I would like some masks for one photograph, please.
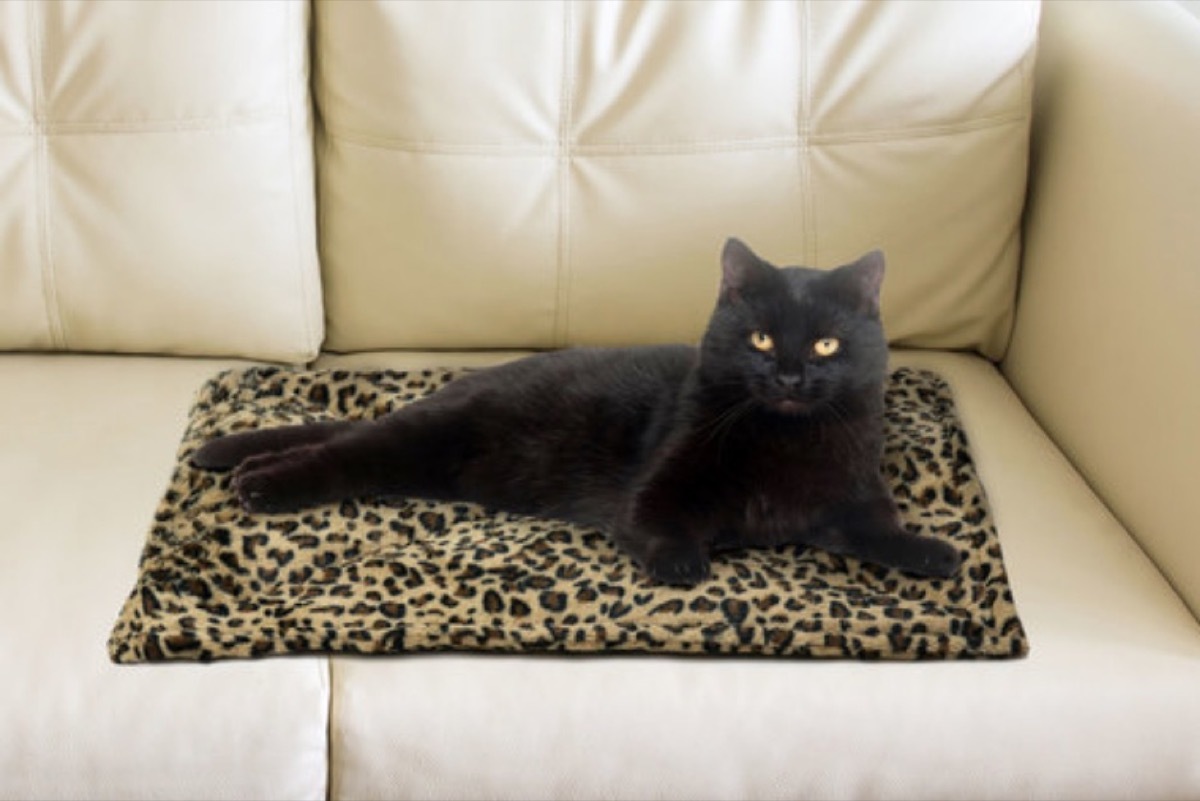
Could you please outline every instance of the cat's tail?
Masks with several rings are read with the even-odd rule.
[[[218,437],[208,442],[192,454],[190,461],[196,467],[213,470],[226,470],[234,468],[246,458],[266,453],[282,451],[299,446],[323,443],[342,433],[354,425],[352,421],[324,421],[308,424],[278,427],[244,432]]]

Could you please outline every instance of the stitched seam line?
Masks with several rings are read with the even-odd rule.
[[[812,134],[812,58],[811,33],[812,29],[811,12],[811,2],[806,2],[802,9],[802,45],[804,52],[803,94],[806,111],[806,125],[803,156],[806,165],[807,177],[807,198],[808,230],[811,243],[809,264],[814,266],[820,263],[820,234],[816,209],[817,195],[815,183],[812,150],[813,139]]]
[[[48,136],[79,134],[204,132],[255,126],[288,118],[288,109],[282,109],[218,118],[76,122],[44,120],[40,123],[0,126],[0,137],[44,134]],[[461,143],[414,140],[327,125],[323,127],[327,136],[347,143],[368,147],[438,155],[535,156],[556,155],[559,142],[535,143]],[[614,156],[637,155],[686,155],[710,152],[779,149],[798,146],[795,135],[741,139],[667,142],[605,142],[572,144],[572,153],[576,155]],[[912,127],[824,133],[809,131],[807,135],[813,144],[831,145],[912,140],[953,135],[1009,125],[1030,119],[1027,111],[1022,110],[951,123]]]
[[[310,52],[310,84],[313,88],[311,101],[313,134],[312,148],[313,156],[314,192],[318,269],[318,291],[320,295],[325,328],[323,346],[331,337],[332,319],[327,310],[327,290],[325,277],[329,256],[324,251],[324,236],[328,228],[328,206],[323,195],[325,182],[323,177],[332,158],[333,149],[328,131],[328,120],[325,110],[328,106],[327,87],[323,65],[324,53],[330,52],[331,46],[325,22],[327,6],[313,3],[312,8],[312,24]]]
[[[796,129],[797,151],[796,155],[799,185],[800,225],[803,238],[802,246],[806,265],[815,265],[817,261],[816,231],[813,210],[814,197],[811,149],[812,140],[811,117],[810,58],[809,53],[810,5],[806,2],[799,5],[799,41],[801,49],[799,68]]]
[[[837,145],[876,142],[898,142],[942,137],[1003,127],[1027,120],[1029,116],[1027,108],[1006,113],[975,118],[957,122],[907,128],[869,130],[858,132],[815,133],[811,136],[814,143],[833,146]]]
[[[496,157],[542,157],[558,155],[562,146],[559,141],[540,143],[498,142],[464,143],[415,140],[331,126],[326,123],[323,130],[329,139],[360,147],[430,155]],[[659,155],[666,156],[795,148],[805,146],[800,136],[793,135],[745,139],[652,143],[572,143],[571,156],[613,157]],[[824,133],[808,131],[804,135],[810,145],[832,146],[879,142],[899,142],[949,136],[1002,127],[1026,121],[1029,113],[1020,111],[952,123],[904,128]]]
[[[42,134],[49,136],[79,134],[136,133],[165,133],[195,131],[220,130],[254,126],[286,118],[291,111],[287,108],[258,111],[219,117],[78,121],[54,121],[42,119],[34,124],[0,126],[0,136]]]
[[[45,46],[40,21],[41,7],[27,5],[31,85],[33,98],[36,174],[36,212],[38,216],[38,235],[43,297],[48,331],[53,349],[65,349],[67,341],[59,304],[51,241],[49,215],[50,210],[49,159],[45,129]]]
[[[306,351],[313,352],[319,348],[311,323],[310,254],[302,236],[303,229],[300,196],[301,187],[299,155],[296,146],[297,132],[295,128],[295,91],[293,87],[288,87],[287,119],[288,123],[286,132],[292,189],[291,193],[293,213],[295,261],[300,297],[300,315]],[[292,43],[289,48],[287,67],[297,66],[309,50],[297,48],[295,27],[302,27],[305,40],[307,36],[307,20],[295,21],[294,16],[298,7],[294,4],[288,4],[283,19],[285,41],[290,39]],[[308,192],[315,192],[315,186],[308,186]],[[310,81],[304,80],[302,85],[308,85]]]
[[[553,337],[554,344],[559,347],[565,346],[569,340],[571,283],[570,278],[570,185],[571,144],[569,140],[573,107],[573,61],[571,53],[572,6],[570,0],[565,0],[563,4],[562,49],[562,76],[560,94],[560,117],[556,153],[558,161],[558,217],[555,322]]]
[[[335,773],[338,762],[338,756],[335,752],[334,737],[334,729],[337,716],[337,706],[335,686],[335,661],[330,654],[325,654],[317,663],[318,680],[323,682],[327,693],[326,704],[326,717],[324,729],[325,743],[324,781],[325,785],[325,800],[329,801],[339,794],[335,785],[339,777]]]

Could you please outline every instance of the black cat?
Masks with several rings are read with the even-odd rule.
[[[244,507],[253,512],[282,512],[353,497],[388,495],[472,501],[505,510],[567,520],[602,528],[658,582],[691,586],[708,576],[710,553],[718,550],[791,544],[812,545],[918,575],[946,577],[958,570],[961,556],[947,543],[906,532],[881,476],[883,396],[887,349],[878,306],[885,261],[878,250],[838,269],[774,268],[734,238],[723,247],[720,296],[700,345],[568,350],[541,354],[466,375],[427,397],[374,421],[320,423],[236,434],[211,441],[193,455],[195,466],[216,469],[237,467],[233,483]]]

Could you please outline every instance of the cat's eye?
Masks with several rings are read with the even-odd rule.
[[[817,356],[824,357],[828,357],[833,355],[839,351],[841,344],[837,338],[823,338],[816,341],[813,346],[813,351]]]
[[[764,353],[771,352],[774,348],[774,343],[772,337],[764,332],[755,330],[750,336],[749,340],[752,347],[757,350]]]

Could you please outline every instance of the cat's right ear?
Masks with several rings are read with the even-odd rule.
[[[741,240],[732,237],[726,240],[721,254],[722,276],[720,295],[723,300],[736,301],[740,300],[743,293],[765,272],[767,265]]]
[[[856,261],[839,269],[849,277],[853,293],[858,299],[859,310],[875,315],[880,314],[880,298],[885,266],[884,253],[877,249],[866,254]]]

